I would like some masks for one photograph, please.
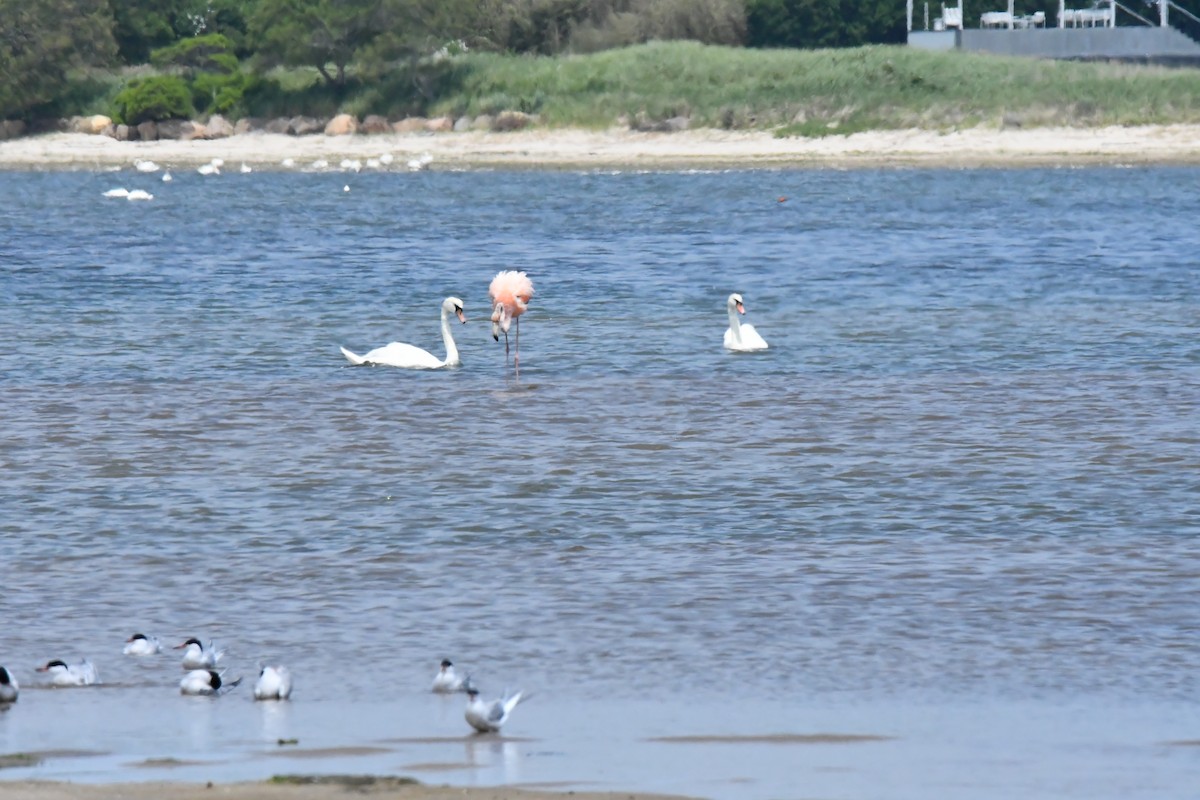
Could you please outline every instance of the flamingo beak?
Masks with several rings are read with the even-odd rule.
[[[460,322],[464,324],[468,321],[462,309],[456,309],[456,314]]]
[[[739,313],[745,315],[745,308],[743,303],[739,302],[736,304],[736,308]]]

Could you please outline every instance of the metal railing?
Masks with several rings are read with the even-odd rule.
[[[1172,19],[1168,19],[1169,11],[1164,14],[1164,21],[1174,28],[1190,38],[1194,40],[1200,41],[1200,16],[1182,7],[1172,0],[1166,0],[1166,5],[1168,9],[1173,9],[1183,15],[1186,19],[1185,24],[1180,24]]]

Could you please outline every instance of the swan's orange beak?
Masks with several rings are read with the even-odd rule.
[[[465,324],[468,321],[464,313],[461,309],[456,310],[456,314],[460,322]]]
[[[739,302],[736,304],[736,308],[739,313],[745,315],[745,308],[743,303]]]

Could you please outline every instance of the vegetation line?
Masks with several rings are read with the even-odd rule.
[[[0,120],[21,120],[35,130],[72,115],[100,114],[127,125],[173,119],[310,117],[325,120],[339,113],[387,118],[495,116],[507,111],[535,115],[543,125],[597,129],[623,123],[638,129],[712,128],[774,130],[780,135],[822,136],[871,129],[919,128],[941,130],[983,125],[1014,126],[1200,123],[1200,70],[1097,63],[1055,62],[952,52],[929,52],[894,44],[903,35],[900,12],[869,0],[821,5],[823,17],[800,0],[327,0],[0,0]],[[831,43],[885,42],[848,47],[769,49],[744,45],[811,43],[815,32]]]

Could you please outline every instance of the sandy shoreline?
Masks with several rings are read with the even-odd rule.
[[[173,169],[194,168],[215,158],[224,159],[226,171],[243,163],[255,169],[282,169],[285,159],[292,159],[298,169],[323,160],[335,171],[344,159],[366,162],[388,153],[393,159],[390,169],[404,170],[408,161],[428,154],[430,169],[517,168],[766,168],[914,166],[939,167],[1070,166],[1109,164],[1200,164],[1200,124],[1103,128],[1005,129],[976,128],[944,133],[920,130],[870,132],[816,139],[776,138],[769,132],[698,130],[674,133],[639,133],[622,129],[598,132],[566,129],[545,129],[508,133],[457,133],[295,137],[281,134],[252,133],[219,140],[123,142],[99,135],[53,133],[0,142],[0,169],[97,169],[129,166],[143,158]]]
[[[349,776],[336,776],[309,783],[304,781],[194,784],[162,782],[107,784],[101,785],[35,781],[0,782],[0,800],[170,800],[333,800],[346,797],[369,797],[384,800],[556,800],[568,798],[572,800],[672,800],[671,796],[624,792],[546,791],[507,787],[475,788],[424,785],[402,779]]]

